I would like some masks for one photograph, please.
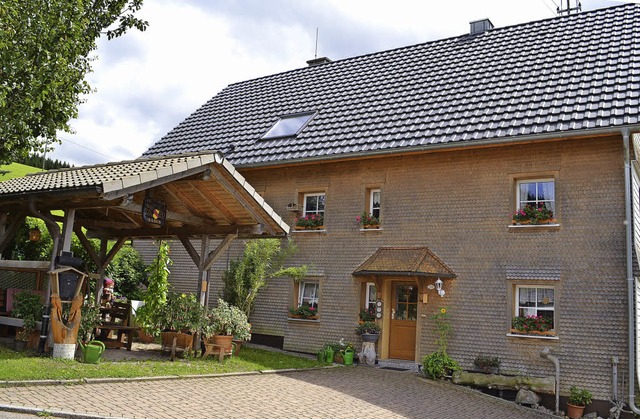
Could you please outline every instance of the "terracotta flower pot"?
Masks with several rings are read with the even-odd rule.
[[[580,419],[583,415],[585,407],[586,406],[581,406],[570,404],[572,403],[567,403],[567,416],[572,419]]]

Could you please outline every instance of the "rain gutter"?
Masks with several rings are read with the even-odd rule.
[[[237,169],[244,169],[263,168],[272,166],[297,165],[316,162],[340,160],[351,160],[366,157],[376,157],[394,154],[400,154],[439,150],[444,150],[465,147],[478,147],[490,145],[499,145],[537,142],[558,139],[567,139],[575,137],[594,136],[603,136],[609,134],[620,135],[620,127],[610,128],[604,128],[588,129],[556,133],[535,134],[500,138],[464,140],[453,141],[444,143],[428,144],[411,147],[396,147],[384,149],[331,155],[316,156],[305,158],[298,158],[246,164],[235,163],[233,156],[229,159]],[[640,123],[623,128],[632,131],[640,131]]]

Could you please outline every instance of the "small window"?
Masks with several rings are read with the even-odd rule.
[[[512,332],[520,334],[539,335],[555,335],[555,290],[553,286],[523,285],[517,285],[515,288],[515,295],[514,316],[512,320]]]
[[[554,179],[543,179],[541,180],[526,180],[518,181],[517,186],[517,209],[522,209],[528,206],[535,208],[538,208],[543,206],[555,213],[555,183]]]
[[[296,136],[306,125],[310,121],[314,114],[315,113],[304,113],[300,114],[296,114],[283,116],[263,135],[262,139],[270,139],[275,138]]]
[[[303,214],[304,216],[319,215],[324,217],[325,207],[325,193],[310,193],[304,195],[304,203]]]
[[[375,283],[367,283],[366,286],[365,304],[365,308],[369,309],[371,308],[375,308],[376,302],[376,288]]]
[[[380,189],[371,189],[369,196],[369,213],[374,217],[379,220],[380,218],[380,199],[381,193]]]
[[[298,306],[306,305],[316,310],[318,309],[319,283],[315,281],[303,281],[299,283]]]

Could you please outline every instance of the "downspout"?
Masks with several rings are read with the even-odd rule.
[[[550,354],[550,347],[545,347],[540,354],[541,357],[550,361],[554,364],[555,368],[555,409],[554,413],[557,414],[559,413],[559,408],[560,386],[560,367],[559,360],[557,357]]]
[[[630,152],[630,130],[627,128],[621,131],[623,139],[624,155],[624,159],[625,203],[625,219],[626,241],[626,273],[628,296],[627,300],[628,306],[628,353],[629,375],[629,388],[628,401],[629,407],[635,414],[640,414],[640,409],[635,404],[635,356],[635,308],[634,301],[635,283],[633,275],[632,234],[632,221],[631,210],[632,206],[631,197],[631,175]]]
[[[40,212],[35,207],[34,199],[30,199],[28,205],[31,214],[43,220],[45,223],[52,237],[53,245],[50,266],[50,271],[55,270],[55,257],[57,256],[60,236],[60,229],[57,223],[50,217]],[[45,300],[45,305],[43,310],[40,335],[37,352],[40,353],[44,353],[49,331],[49,326],[51,307],[50,302],[52,289],[51,288],[51,278],[49,278]]]

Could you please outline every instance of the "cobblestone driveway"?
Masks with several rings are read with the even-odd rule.
[[[413,373],[384,370],[366,367],[346,367],[273,374],[253,374],[207,378],[86,384],[0,388],[0,405],[43,409],[76,413],[80,418],[84,415],[141,418],[336,418],[489,418],[495,419],[545,418],[549,416],[451,384],[426,380]]]

